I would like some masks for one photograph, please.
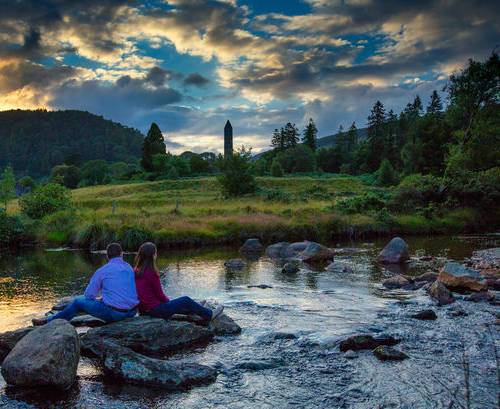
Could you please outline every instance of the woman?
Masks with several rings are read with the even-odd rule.
[[[166,319],[170,318],[173,314],[195,314],[207,321],[214,321],[222,312],[224,308],[220,305],[213,311],[203,305],[196,302],[189,297],[185,296],[171,300],[164,294],[159,277],[159,271],[156,265],[157,249],[154,243],[146,242],[140,246],[135,262],[135,280],[137,292],[139,300],[139,311],[143,314]]]

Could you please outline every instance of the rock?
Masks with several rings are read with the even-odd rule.
[[[443,285],[440,281],[435,281],[431,286],[428,291],[430,296],[436,301],[437,301],[438,305],[445,305],[453,303],[455,300],[452,294],[447,287]]]
[[[113,340],[122,346],[130,348],[135,351],[147,355],[158,355],[207,342],[212,339],[213,333],[208,328],[188,322],[182,322],[142,316],[128,319],[113,323],[97,328],[90,329],[81,339],[82,354],[89,357],[101,357],[103,352],[103,344],[105,340]]]
[[[67,389],[74,383],[80,356],[80,344],[77,332],[66,320],[55,320],[31,331],[21,339],[3,361],[1,372],[5,380],[9,385],[23,387],[46,386]]]
[[[358,357],[358,354],[352,350],[350,350],[348,351],[344,354],[344,357],[347,359],[354,359]]]
[[[326,267],[326,271],[338,273],[353,273],[354,271],[348,264],[341,261],[335,261],[331,263]]]
[[[482,291],[473,294],[465,298],[466,301],[477,302],[490,302],[495,300],[496,299],[495,294],[489,291]]]
[[[439,274],[437,280],[446,286],[450,290],[459,292],[480,291],[485,291],[487,288],[487,284],[479,281],[480,279],[479,273],[460,264],[455,262],[447,262]]]
[[[498,291],[500,290],[500,279],[487,279],[486,282],[488,288],[493,290]]]
[[[282,271],[285,274],[294,274],[298,272],[300,270],[298,266],[294,263],[288,262],[283,266]]]
[[[282,257],[287,258],[294,258],[300,256],[300,255],[307,247],[309,243],[308,241],[303,241],[305,242],[296,242],[288,245],[284,250],[282,254]]]
[[[390,360],[395,361],[400,361],[408,358],[408,356],[404,353],[392,347],[388,346],[379,346],[373,350],[373,353],[379,360],[384,361]]]
[[[436,313],[432,310],[428,309],[430,310],[424,310],[410,316],[413,318],[423,320],[435,320],[438,318],[437,317]]]
[[[282,360],[274,359],[268,360],[261,360],[247,361],[236,364],[233,369],[245,370],[250,371],[258,371],[262,370],[273,369],[284,365],[284,362]]]
[[[418,259],[421,261],[433,261],[435,258],[433,256],[427,255],[425,255],[421,257]]]
[[[226,268],[234,270],[240,270],[246,267],[246,265],[247,265],[245,261],[240,259],[232,259],[225,262],[224,265]]]
[[[340,351],[345,352],[349,350],[354,350],[352,351],[367,349],[373,349],[377,347],[382,345],[391,346],[395,345],[400,342],[399,340],[394,338],[395,337],[385,335],[374,337],[370,335],[354,335],[341,342],[339,346]]]
[[[36,327],[27,327],[25,328],[21,328],[17,330],[5,332],[0,334],[0,365],[5,358],[19,341]]]
[[[322,261],[333,260],[334,254],[333,250],[318,243],[312,242],[308,242],[304,250],[299,254],[299,258],[303,261],[308,262],[317,262]]]
[[[94,317],[90,315],[80,315],[82,316],[77,316],[73,318],[70,322],[72,326],[79,327],[98,327],[106,324],[106,322],[98,318]]]
[[[461,317],[468,316],[468,313],[461,309],[455,309],[449,312],[452,317]]]
[[[64,309],[70,304],[71,304],[76,297],[77,296],[66,296],[68,297],[64,297],[55,304],[52,308],[52,310],[59,311]]]
[[[242,330],[240,326],[231,318],[225,314],[221,314],[218,318],[211,322],[209,326],[209,330],[213,332],[216,335],[223,336],[232,335],[236,335],[240,334]]]
[[[272,286],[265,284],[260,284],[258,285],[248,285],[247,288],[254,288],[265,289],[269,289],[273,288]]]
[[[408,246],[404,240],[399,237],[395,237],[388,243],[378,256],[377,260],[382,263],[393,264],[405,263],[409,259]]]
[[[392,277],[391,277],[382,281],[382,285],[387,288],[389,289],[393,289],[400,288],[410,285],[410,281],[403,276],[401,275],[397,275]]]
[[[194,363],[181,363],[151,358],[137,353],[130,349],[109,341],[105,343],[102,363],[105,374],[109,375],[124,382],[138,385],[158,387],[169,389],[182,389],[194,385],[211,383],[215,381],[218,373],[212,368]]]
[[[263,251],[264,247],[258,238],[251,238],[247,239],[240,249],[240,253],[260,253]]]
[[[267,247],[266,250],[266,255],[271,258],[284,258],[285,256],[284,254],[290,243],[286,242],[278,242],[280,243],[273,244]]]
[[[419,282],[433,282],[437,279],[438,275],[437,273],[430,271],[427,272],[422,274],[418,276],[414,277],[414,281]]]

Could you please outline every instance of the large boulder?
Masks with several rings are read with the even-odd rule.
[[[288,247],[291,244],[287,242],[280,242],[271,245],[266,248],[266,255],[271,258],[285,258],[285,252]]]
[[[310,242],[306,241],[302,241],[304,242],[296,242],[289,245],[286,248],[283,253],[283,257],[286,258],[294,258],[299,257],[302,252],[306,249]]]
[[[385,288],[392,289],[402,288],[406,286],[410,285],[410,281],[402,275],[399,275],[399,274],[392,277],[386,279],[382,281],[382,284]]]
[[[261,253],[264,249],[264,247],[258,238],[251,238],[247,239],[240,249],[239,251],[244,254],[253,253]]]
[[[373,349],[377,347],[382,345],[391,346],[395,345],[401,341],[391,336],[383,335],[375,337],[371,335],[355,335],[350,337],[345,340],[341,341],[339,347],[340,351],[345,352],[349,350],[354,350],[352,351],[367,349]]]
[[[94,317],[90,315],[80,315],[75,317],[69,322],[75,327],[97,327],[102,326],[106,324],[106,322],[98,318]]]
[[[104,340],[112,340],[123,346],[130,348],[135,351],[147,355],[159,355],[207,342],[213,338],[213,332],[207,328],[190,322],[183,322],[142,316],[128,319],[91,329],[81,338],[82,354],[91,357],[102,357]]]
[[[448,289],[448,288],[439,281],[435,281],[430,287],[428,291],[429,295],[440,305],[445,305],[453,303],[455,300],[452,293]]]
[[[393,264],[397,264],[406,262],[409,258],[408,245],[403,239],[399,237],[395,237],[388,243],[380,253],[377,259],[381,263]]]
[[[0,334],[0,365],[5,358],[11,351],[14,347],[21,339],[36,327],[27,327],[23,328],[17,330],[5,332]]]
[[[223,336],[232,335],[236,335],[240,334],[242,330],[240,326],[231,318],[227,314],[222,314],[210,323],[208,329],[216,335]]]
[[[106,374],[126,383],[170,389],[183,389],[193,385],[210,383],[216,381],[217,373],[213,368],[195,363],[175,363],[164,360],[150,358],[135,352],[132,350],[110,341],[104,343],[102,362],[103,368]]]
[[[300,253],[298,257],[303,261],[308,262],[317,262],[322,261],[333,260],[334,256],[333,250],[329,248],[318,243],[312,242],[308,242],[304,250]]]
[[[31,331],[21,339],[3,361],[1,372],[7,384],[22,387],[47,386],[66,389],[74,383],[80,356],[80,344],[78,334],[72,325],[63,320],[55,320]]]
[[[480,282],[481,278],[478,272],[459,263],[455,262],[447,262],[439,274],[437,280],[446,286],[450,290],[458,292],[471,292],[487,291],[487,284],[484,282]]]

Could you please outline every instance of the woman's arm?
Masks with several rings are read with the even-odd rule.
[[[157,298],[163,302],[168,302],[169,298],[164,294],[159,276],[154,272],[152,272],[151,277],[152,277],[151,282],[152,288],[154,293]]]

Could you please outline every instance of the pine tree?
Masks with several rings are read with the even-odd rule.
[[[284,134],[284,130],[282,127],[280,130],[276,129],[274,130],[271,142],[271,145],[275,150],[280,151],[284,150],[285,148]]]
[[[420,116],[422,114],[423,110],[423,105],[419,95],[416,95],[416,96],[412,105],[413,111],[415,114],[416,115]]]
[[[10,200],[16,197],[16,189],[15,191],[16,183],[15,176],[12,167],[8,166],[4,170],[0,179],[0,201],[4,206],[4,210],[7,210],[7,205]]]
[[[369,172],[373,172],[377,170],[383,157],[382,156],[385,149],[385,130],[386,116],[384,106],[380,101],[376,101],[368,117],[368,141],[366,163],[366,168]]]
[[[150,172],[154,170],[153,161],[153,156],[157,154],[165,154],[166,150],[166,147],[162,133],[160,129],[156,123],[153,122],[143,143],[143,153],[141,163],[142,166],[145,170]]]
[[[303,136],[302,141],[305,145],[309,146],[313,151],[315,151],[317,147],[316,142],[317,133],[318,131],[314,122],[312,118],[310,118],[308,123],[305,128],[303,132]]]
[[[429,104],[426,110],[427,114],[438,114],[442,112],[443,108],[443,107],[440,96],[435,89],[431,95],[431,96]]]
[[[358,143],[357,127],[356,126],[355,122],[353,122],[347,133],[347,137],[348,151],[350,156],[352,157],[352,155]]]
[[[285,149],[289,148],[294,147],[298,144],[299,140],[299,131],[297,127],[289,122],[285,126],[282,130],[282,136],[284,143],[284,147]]]

